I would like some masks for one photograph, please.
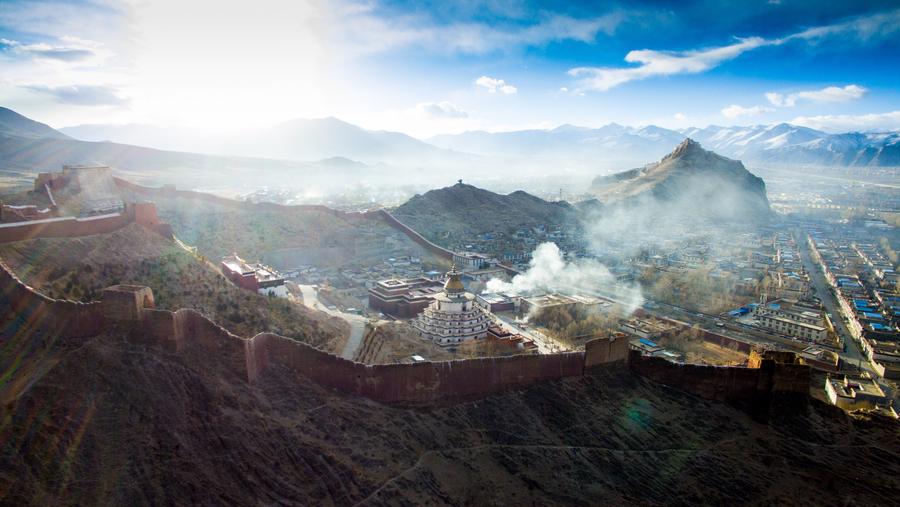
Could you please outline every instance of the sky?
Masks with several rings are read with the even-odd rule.
[[[53,1],[0,0],[0,104],[57,128],[81,124],[143,124],[220,131],[271,126],[295,118],[337,117],[370,129],[400,131],[420,138],[469,130],[496,131],[554,127],[564,124],[598,127],[612,122],[635,126],[652,124],[672,128],[788,122],[833,132],[900,129],[900,1],[810,1],[584,2],[456,1],[452,2],[356,1],[105,0]]]

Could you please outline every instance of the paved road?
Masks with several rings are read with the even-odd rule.
[[[346,313],[336,310],[330,309],[318,299],[317,290],[313,285],[302,285],[298,284],[302,294],[304,304],[309,307],[343,319],[351,326],[351,332],[349,338],[344,348],[341,353],[341,357],[347,359],[352,359],[357,349],[361,345],[365,330],[367,319],[361,315]]]
[[[868,371],[877,379],[877,375],[868,360],[859,347],[858,343],[854,340],[843,319],[844,314],[834,294],[828,289],[832,287],[822,272],[821,265],[812,259],[810,250],[804,236],[803,240],[798,241],[800,248],[801,259],[809,275],[817,295],[827,311],[832,317],[832,321],[839,335],[843,339],[845,346],[844,351],[839,353],[843,361],[848,364],[852,364],[863,368]]]
[[[821,265],[812,259],[805,237],[803,241],[799,241],[801,248],[801,259],[809,273],[817,294],[825,307],[832,316],[836,329],[843,338],[846,345],[845,352],[841,353],[841,357],[845,362],[861,368],[870,373],[872,377],[879,385],[888,397],[893,399],[896,407],[900,402],[900,389],[895,389],[896,384],[887,382],[875,372],[870,362],[860,348],[859,344],[854,340],[843,319],[843,314],[835,295],[829,290],[831,286],[821,270]]]

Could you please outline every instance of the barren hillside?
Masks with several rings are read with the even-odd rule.
[[[552,227],[564,225],[574,225],[577,221],[577,210],[567,202],[549,202],[522,191],[502,195],[467,184],[459,183],[450,187],[432,190],[420,195],[416,195],[392,212],[397,218],[430,239],[440,244],[451,244],[453,240],[468,238],[490,232],[514,233],[517,229],[544,226]]]
[[[139,344],[138,335],[102,335],[76,348],[68,348],[7,312],[2,312],[0,410],[0,504],[161,504],[166,503],[348,505],[490,505],[753,504],[888,505],[900,494],[900,439],[895,421],[851,419],[839,410],[816,401],[777,400],[770,415],[754,419],[730,406],[697,398],[639,378],[623,367],[607,367],[589,376],[541,384],[531,388],[440,408],[402,409],[336,393],[275,367],[250,386],[215,357],[168,353]],[[883,470],[878,478],[864,471]]]
[[[271,331],[333,351],[340,351],[349,332],[346,322],[282,299],[266,297],[238,288],[229,282],[212,266],[194,257],[170,240],[148,231],[139,225],[132,224],[114,233],[76,238],[45,238],[0,245],[0,257],[27,283],[50,297],[87,301],[99,299],[102,288],[121,283],[145,285],[153,288],[156,306],[164,309],[195,308],[236,334],[248,337],[263,331]]]

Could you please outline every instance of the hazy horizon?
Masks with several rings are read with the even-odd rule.
[[[825,5],[783,2],[708,6],[701,3],[673,7],[652,3],[587,5],[502,2],[487,4],[408,4],[404,2],[271,1],[232,5],[215,2],[40,2],[17,0],[5,2],[0,18],[0,64],[6,71],[0,86],[0,104],[57,128],[86,124],[147,125],[212,133],[274,126],[293,119],[334,117],[370,130],[398,131],[420,139],[475,130],[494,132],[551,128],[568,124],[594,128],[613,123],[629,126],[655,125],[671,128],[789,123],[830,132],[900,130],[900,73],[895,64],[900,12],[892,2],[838,2]]]

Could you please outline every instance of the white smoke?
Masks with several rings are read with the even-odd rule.
[[[631,313],[644,302],[639,286],[624,286],[617,283],[615,277],[606,266],[592,259],[580,259],[572,261],[566,261],[557,245],[551,242],[546,242],[537,246],[532,255],[529,270],[516,276],[509,282],[494,278],[487,282],[486,292],[514,293],[525,295],[553,292],[602,296],[618,301],[625,306],[627,312]]]

